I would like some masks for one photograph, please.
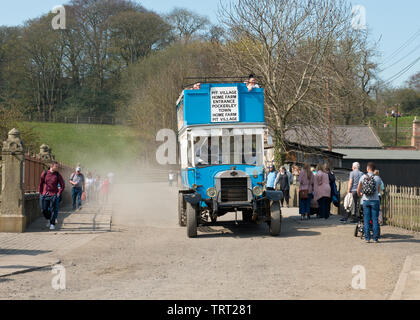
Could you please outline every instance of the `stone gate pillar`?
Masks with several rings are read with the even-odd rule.
[[[55,158],[53,154],[52,155],[52,150],[48,145],[44,144],[42,144],[40,148],[40,154],[39,152],[40,157],[44,164],[46,170],[47,169],[48,169],[51,164],[52,161],[55,161]]]
[[[0,232],[24,232],[26,225],[26,220],[24,214],[24,187],[23,183],[24,173],[24,163],[25,159],[24,154],[24,146],[20,136],[20,132],[16,129],[12,129],[8,134],[8,139],[3,142],[2,155],[2,179],[1,192],[0,215]]]
[[[416,116],[413,122],[413,131],[411,145],[417,149],[418,150],[420,150],[420,121],[417,116]]]

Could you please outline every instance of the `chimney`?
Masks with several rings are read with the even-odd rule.
[[[416,116],[413,122],[413,134],[412,139],[411,146],[417,148],[415,149],[420,150],[420,121]]]

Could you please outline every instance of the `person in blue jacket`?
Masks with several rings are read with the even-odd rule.
[[[275,171],[275,166],[272,164],[271,164],[267,167],[269,171],[267,174],[266,179],[266,189],[269,190],[275,190],[275,182],[278,174],[276,170]]]

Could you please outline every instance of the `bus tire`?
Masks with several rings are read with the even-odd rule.
[[[185,201],[182,193],[179,193],[178,196],[178,220],[179,226],[184,227],[186,226],[186,201]]]
[[[197,236],[197,212],[196,207],[191,204],[191,203],[186,202],[187,231],[187,235],[189,238],[193,238]]]
[[[280,234],[281,228],[281,220],[282,222],[280,203],[279,201],[273,201],[270,212],[270,225],[269,223],[270,234],[273,236],[277,236]]]
[[[252,222],[252,218],[253,214],[252,210],[243,210],[242,213],[242,221],[247,222]]]

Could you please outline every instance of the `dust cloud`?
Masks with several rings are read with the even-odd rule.
[[[177,202],[178,188],[175,183],[171,186],[169,186],[168,176],[169,170],[165,168],[156,166],[145,166],[131,165],[124,168],[102,168],[102,172],[112,173],[112,179],[110,187],[108,203],[112,206],[113,214],[112,222],[113,226],[130,227],[143,227],[147,226],[156,227],[178,227],[177,220]]]

